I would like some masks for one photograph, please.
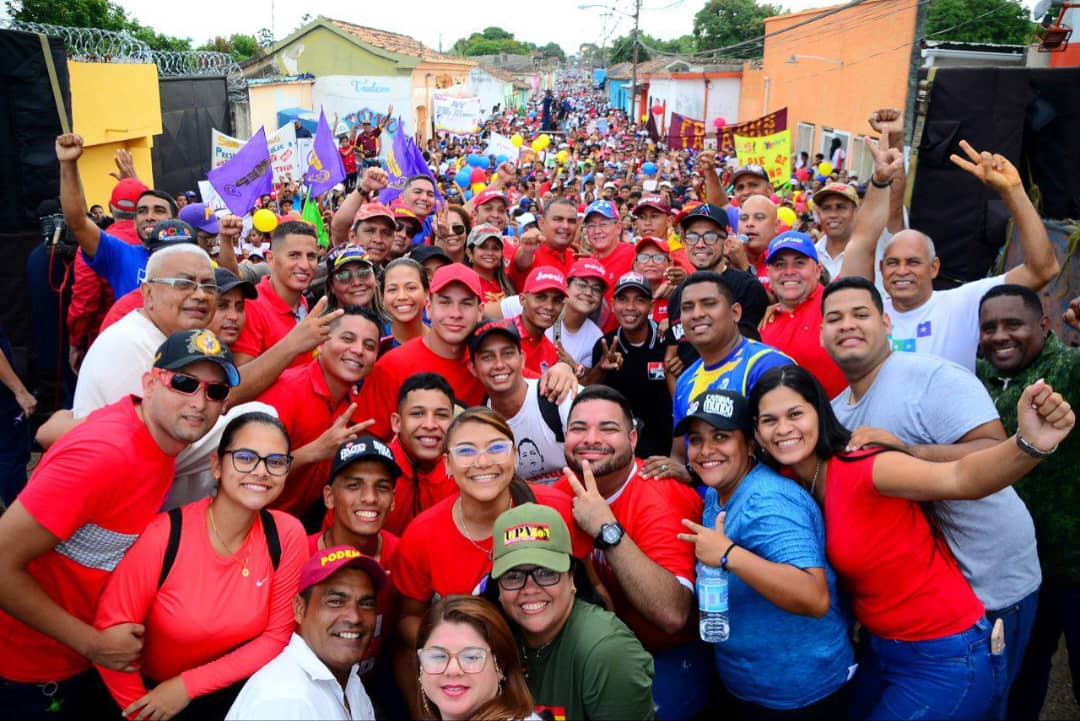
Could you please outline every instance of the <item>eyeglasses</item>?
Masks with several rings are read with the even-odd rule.
[[[268,473],[277,476],[282,476],[288,473],[293,457],[287,454],[269,454],[265,456],[261,456],[251,449],[233,449],[223,453],[231,456],[233,468],[237,471],[243,473],[253,472],[261,461],[265,466]]]
[[[399,221],[395,221],[395,231],[404,231],[410,235],[414,235],[419,232],[420,229],[415,227],[412,223],[406,223]]]
[[[371,277],[374,272],[372,268],[358,268],[354,270],[343,269],[334,273],[334,279],[341,283],[348,283],[353,279],[362,280]]]
[[[456,235],[460,235],[466,233],[466,227],[461,224],[452,224],[450,227],[452,234]]]
[[[602,221],[598,221],[584,224],[583,229],[588,232],[605,229],[612,227],[617,222],[612,219]]]
[[[450,454],[458,461],[469,464],[475,464],[481,455],[485,454],[491,459],[504,459],[513,452],[513,444],[509,441],[497,441],[489,444],[484,450],[470,444],[460,444],[449,449]]]
[[[184,395],[193,395],[202,390],[208,400],[218,402],[224,401],[229,395],[231,388],[228,384],[224,383],[205,381],[190,375],[158,368],[152,368],[153,373],[164,383],[168,385],[171,389]]]
[[[444,673],[447,669],[451,660],[456,658],[461,671],[468,674],[480,673],[486,665],[489,653],[487,649],[476,647],[467,647],[456,653],[452,653],[442,647],[430,647],[417,650],[420,666],[424,673],[435,675]]]
[[[208,295],[216,295],[219,291],[218,286],[214,283],[200,283],[194,280],[185,278],[148,278],[145,282],[164,284],[185,292],[191,292],[198,288]]]
[[[593,283],[580,279],[575,278],[570,280],[570,284],[575,286],[581,290],[588,292],[594,295],[603,295],[605,288],[605,286],[599,282]]]
[[[498,580],[498,585],[502,590],[511,591],[521,590],[526,585],[528,578],[532,578],[538,586],[549,587],[558,584],[562,577],[562,573],[541,567],[535,567],[530,569],[512,569],[501,576]]]
[[[651,263],[662,264],[669,258],[665,253],[645,253],[643,252],[636,255],[636,262],[643,264]]]
[[[719,233],[710,231],[705,233],[685,233],[683,237],[685,244],[690,245],[695,245],[701,242],[708,246],[715,245],[723,236]]]

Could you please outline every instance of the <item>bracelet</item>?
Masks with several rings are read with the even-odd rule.
[[[720,566],[722,570],[727,570],[728,557],[731,551],[738,546],[737,542],[732,542],[722,556],[720,562]]]
[[[877,182],[872,174],[870,180],[872,186],[881,189],[889,188],[891,185],[891,181],[888,181],[882,184]]]
[[[1016,443],[1020,450],[1029,455],[1037,459],[1041,460],[1046,458],[1053,454],[1057,449],[1059,444],[1048,450],[1043,450],[1036,447],[1031,444],[1023,438],[1018,430],[1016,434]]]

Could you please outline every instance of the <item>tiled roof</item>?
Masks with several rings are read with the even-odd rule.
[[[469,62],[464,59],[440,53],[409,36],[384,30],[357,25],[334,19],[327,18],[330,23],[343,31],[348,33],[365,43],[384,50],[402,55],[419,58],[427,62],[442,63],[456,63]]]

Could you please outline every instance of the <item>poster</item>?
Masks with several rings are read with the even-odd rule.
[[[301,158],[306,156],[301,155],[293,124],[287,123],[266,137],[275,183],[284,182],[288,176],[297,181],[302,175]],[[211,168],[216,169],[223,165],[236,154],[246,141],[225,134],[213,128],[212,133],[212,153]]]
[[[336,115],[338,119],[337,127],[333,128],[335,134],[345,133],[369,119],[374,127],[384,119],[389,106],[393,106],[392,117],[384,129],[383,144],[384,153],[388,148],[390,139],[397,131],[399,125],[404,125],[411,136],[415,131],[412,96],[412,78],[372,76],[331,75],[316,77],[312,87],[312,108],[323,108],[330,122]],[[317,120],[317,113],[313,113],[313,118]]]
[[[739,165],[756,164],[764,168],[774,186],[780,186],[790,182],[791,174],[791,130],[784,130],[777,133],[758,137],[734,136],[734,143]]]
[[[493,155],[497,157],[505,155],[512,162],[516,163],[518,159],[520,150],[514,146],[510,139],[503,135],[496,133],[491,133],[489,140],[484,152],[485,155]]]
[[[771,134],[787,129],[787,107],[756,119],[726,126],[718,133],[718,144],[721,149],[732,147],[735,143],[734,136],[757,137]]]
[[[454,97],[442,92],[433,92],[432,97],[432,104],[435,129],[455,133],[472,133],[479,131],[482,117],[480,97],[476,96],[470,97]]]
[[[225,134],[215,129],[212,129],[212,148],[211,169],[215,169],[220,167],[235,155],[243,145],[244,141]]]
[[[683,149],[702,150],[705,133],[705,125],[703,120],[696,120],[672,111],[668,131],[667,144],[670,149]]]

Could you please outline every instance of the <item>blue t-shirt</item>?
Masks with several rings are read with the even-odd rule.
[[[737,233],[739,221],[739,209],[730,204],[726,206],[726,211],[730,227],[731,233]]]
[[[678,378],[673,403],[673,417],[675,426],[684,417],[691,401],[702,392],[712,389],[729,389],[747,396],[758,380],[767,370],[774,367],[794,364],[791,358],[767,344],[743,338],[728,356],[712,366],[705,366],[701,357],[688,367]]]
[[[802,488],[760,462],[746,475],[724,508],[715,489],[706,492],[702,525],[715,529],[718,512],[726,511],[725,534],[744,549],[774,563],[789,564],[802,569],[825,568],[831,607],[822,619],[785,612],[745,583],[733,572],[728,573],[730,635],[727,641],[713,645],[717,671],[726,688],[737,698],[770,708],[786,710],[805,707],[834,693],[846,682],[854,657],[847,631],[847,620],[838,605],[835,573],[826,560],[824,518],[812,497]]]
[[[87,258],[87,265],[112,286],[114,297],[119,298],[140,286],[144,278],[146,267],[150,253],[144,245],[131,245],[101,230],[99,246],[93,258]]]

